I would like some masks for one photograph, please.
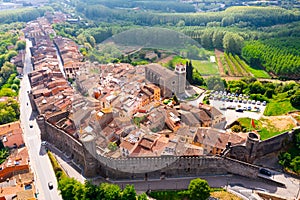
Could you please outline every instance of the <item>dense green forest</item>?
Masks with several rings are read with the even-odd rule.
[[[0,25],[0,98],[4,97],[3,101],[0,104],[0,124],[4,124],[18,120],[20,115],[19,106],[18,102],[12,98],[5,98],[8,97],[17,97],[20,85],[20,80],[16,76],[17,74],[15,65],[9,62],[12,58],[18,54],[18,50],[21,50],[25,48],[25,42],[19,40],[19,35],[18,31],[1,32],[2,31],[7,31],[6,28],[12,28],[10,25],[6,26]],[[16,26],[18,24],[14,24],[15,26],[14,28],[18,27],[22,28],[22,25]]]
[[[244,47],[242,51],[242,56],[250,65],[255,66],[261,66],[265,68],[269,72],[271,72],[280,76],[293,76],[297,77],[300,73],[300,51],[299,53],[300,45],[299,38],[294,37],[292,38],[283,38],[266,40],[252,41],[246,42]]]
[[[292,11],[277,7],[231,7],[222,12],[199,13],[171,13],[136,11],[129,11],[117,9],[112,9],[99,4],[93,5],[86,4],[85,6],[83,2],[77,5],[76,10],[84,14],[88,18],[94,20],[106,20],[110,22],[121,20],[124,21],[129,21],[137,25],[144,25],[148,26],[161,25],[175,25],[182,21],[187,26],[204,26],[211,22],[219,22],[223,26],[230,26],[238,23],[250,26],[260,27],[286,23],[299,20],[299,12],[295,11]]]
[[[15,10],[7,10],[4,12],[0,12],[0,21],[1,23],[5,23],[20,22],[27,22],[33,20],[34,20],[38,17],[39,17],[43,16],[46,11],[50,11],[54,10],[50,7],[41,7],[37,8],[23,8]]]
[[[141,9],[146,10],[150,10],[166,12],[196,12],[195,7],[190,4],[183,3],[178,1],[170,0],[161,1],[155,0],[150,0],[152,1],[146,0],[142,1],[138,0],[125,1],[121,0],[93,0],[83,3],[83,1],[77,4],[76,8],[81,11],[85,4],[86,3],[90,6],[101,5],[111,9],[116,9],[120,8],[127,9],[133,9],[137,10]]]
[[[277,76],[288,78],[298,79],[299,70],[298,55],[294,52],[286,51],[286,49],[299,49],[298,44],[292,44],[292,42],[283,42],[287,39],[289,41],[295,41],[299,40],[300,34],[300,11],[296,9],[290,10],[278,7],[238,6],[230,7],[223,11],[219,12],[214,12],[200,13],[193,10],[183,11],[178,10],[187,8],[178,4],[177,8],[171,8],[176,1],[168,0],[163,2],[159,1],[144,1],[134,0],[126,2],[118,0],[109,1],[105,0],[95,0],[93,1],[70,1],[69,6],[74,7],[77,14],[86,19],[82,22],[77,24],[58,24],[54,26],[58,34],[67,37],[74,39],[77,43],[82,45],[81,52],[89,59],[101,62],[115,61],[115,59],[104,59],[105,51],[109,50],[110,55],[113,49],[105,47],[103,52],[103,46],[98,46],[98,44],[113,36],[123,31],[146,26],[153,26],[166,28],[181,32],[197,41],[203,48],[212,50],[216,48],[232,54],[237,60],[243,58],[250,66],[248,71],[265,70],[270,73],[273,78]],[[255,53],[259,54],[259,57],[250,59]],[[235,2],[222,2],[226,4],[230,4]],[[275,62],[271,61],[274,56],[276,58]],[[120,55],[116,51],[115,55]]]

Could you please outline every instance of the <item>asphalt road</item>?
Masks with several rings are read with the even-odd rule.
[[[27,75],[32,69],[30,57],[31,57],[29,49],[30,42],[26,39],[26,51],[24,71],[23,70],[24,76],[21,82],[20,95],[19,93],[20,107],[20,112],[21,126],[23,130],[24,134],[24,140],[27,147],[29,151],[30,163],[31,167],[34,172],[35,176],[35,181],[36,191],[38,194],[38,199],[43,200],[60,200],[62,199],[57,188],[57,183],[55,175],[52,166],[48,157],[44,150],[41,146],[40,131],[35,119],[36,114],[32,112],[31,106],[29,102],[28,91],[30,91],[30,85],[29,80]],[[50,182],[52,182],[54,186],[52,190],[49,189],[48,184]],[[29,126],[32,125],[32,128]]]
[[[277,195],[282,197],[288,200],[292,200],[296,199],[300,185],[300,181],[291,177],[280,173],[275,174],[282,177],[281,181],[285,183],[287,187],[279,187],[275,185],[271,184],[259,179],[256,180],[236,175],[222,175],[202,176],[198,176],[201,178],[207,180],[208,184],[212,187],[225,188],[230,191],[237,194],[244,199],[257,199],[254,194],[257,192],[265,192]],[[113,181],[113,183],[118,184],[122,189],[128,184],[133,184],[138,192],[143,192],[149,190],[168,190],[187,189],[189,184],[192,179],[198,178],[198,177],[182,177],[184,178],[177,177],[179,178],[168,178],[164,180],[151,180],[146,181],[142,180],[135,180]]]

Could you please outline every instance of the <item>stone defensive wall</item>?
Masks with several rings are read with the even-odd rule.
[[[47,120],[41,115],[36,118],[42,134],[42,139],[52,144],[69,156],[78,164],[82,167],[84,176],[89,177],[100,175],[106,178],[113,179],[142,179],[153,178],[176,177],[206,175],[218,175],[231,173],[252,178],[257,178],[259,167],[240,161],[228,158],[216,156],[172,156],[150,157],[112,158],[97,154],[97,149],[94,145],[93,138],[88,137],[84,143],[80,142],[71,135],[53,125],[51,122],[56,120],[51,117]],[[98,156],[93,156],[90,152],[94,153]],[[65,115],[62,112],[61,115]]]
[[[259,142],[257,146],[256,153],[256,157],[260,157],[270,153],[279,151],[289,143],[292,141],[294,133],[294,131],[289,131],[291,132],[285,132],[279,135],[275,136],[263,141]]]

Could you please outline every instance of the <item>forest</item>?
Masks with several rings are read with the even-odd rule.
[[[174,9],[174,13],[170,13],[165,9],[166,4],[172,5],[173,0],[169,0],[164,2],[158,1],[152,1],[154,6],[160,3],[160,9],[151,8],[146,6],[147,1],[140,1],[136,0],[127,2],[100,0],[88,1],[73,1],[68,5],[75,7],[77,14],[85,19],[77,24],[56,24],[54,27],[58,34],[67,37],[74,39],[78,44],[82,45],[81,51],[87,58],[101,62],[110,62],[116,60],[112,58],[106,59],[102,56],[106,53],[100,53],[104,49],[98,44],[121,32],[147,26],[151,26],[160,27],[177,31],[189,36],[205,49],[213,51],[216,49],[223,51],[229,55],[231,54],[230,60],[224,60],[225,68],[220,74],[224,76],[249,76],[268,78],[299,79],[299,55],[286,49],[299,49],[299,44],[286,41],[299,41],[300,33],[300,12],[296,9],[286,9],[279,7],[238,6],[230,7],[223,11],[201,13],[193,11],[188,11],[182,12]],[[241,68],[241,71],[231,72],[236,69]],[[255,53],[260,55],[254,58]],[[276,57],[274,63],[271,59]],[[270,75],[262,72],[267,71]],[[120,55],[116,51],[115,55]]]
[[[25,8],[14,10],[8,10],[4,12],[0,12],[0,22],[4,24],[6,23],[6,24],[14,22],[28,22],[37,18],[43,16],[46,11],[52,11],[54,10],[50,7],[43,7],[39,8]]]
[[[25,49],[25,42],[20,40],[19,41],[19,36],[18,32],[11,31],[9,32],[0,32],[0,98],[2,98],[0,105],[0,125],[15,121],[19,119],[20,112],[19,109],[19,105],[16,99],[14,99],[18,94],[19,89],[20,85],[20,79],[16,78],[17,74],[16,67],[10,61],[13,57],[17,55],[19,50]],[[0,30],[5,30],[8,26],[0,26]],[[23,26],[18,26],[21,27]]]

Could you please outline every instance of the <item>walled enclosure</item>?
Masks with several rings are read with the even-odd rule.
[[[173,156],[151,157],[128,158],[124,159],[115,159],[99,155],[95,158],[92,156],[82,143],[67,133],[50,123],[51,121],[55,121],[55,118],[60,118],[68,115],[66,113],[60,113],[59,115],[55,115],[47,120],[41,115],[36,118],[42,134],[42,139],[53,144],[59,149],[72,157],[75,162],[82,166],[84,176],[89,177],[100,175],[106,178],[115,179],[140,179],[155,178],[170,177],[187,176],[208,175],[225,174],[229,173],[236,174],[252,178],[257,178],[258,171],[258,167],[247,163],[227,158],[214,156],[192,157],[179,157]],[[145,169],[137,173],[137,169]]]

